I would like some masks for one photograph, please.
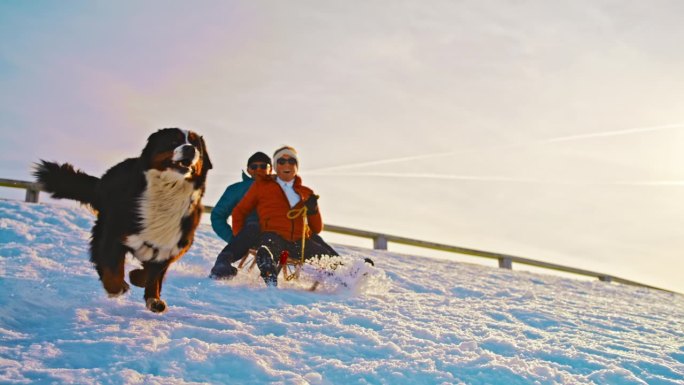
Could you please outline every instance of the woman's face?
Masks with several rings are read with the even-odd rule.
[[[285,154],[276,160],[276,173],[278,177],[285,182],[289,182],[293,180],[297,174],[298,169],[298,165],[296,159],[289,156],[290,155]]]

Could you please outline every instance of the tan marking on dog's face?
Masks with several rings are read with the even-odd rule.
[[[198,134],[192,131],[177,129],[164,129],[155,133],[148,138],[148,144],[143,152],[146,156],[150,163],[149,168],[161,171],[170,170],[182,175],[187,179],[191,179],[203,172],[205,154],[203,140]]]
[[[153,155],[151,163],[151,167],[157,170],[162,171],[166,170],[170,166],[172,162],[173,152],[171,151],[166,151],[164,152],[160,152]]]
[[[203,141],[202,137],[192,131],[189,131],[187,137],[188,143],[194,146],[196,151],[196,156],[193,162],[191,167],[192,171],[192,175],[198,175],[202,172],[204,164],[203,163],[203,152],[205,149],[202,143]]]

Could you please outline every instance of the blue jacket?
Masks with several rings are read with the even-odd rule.
[[[228,220],[234,208],[240,201],[253,183],[253,179],[243,172],[242,175],[242,181],[233,184],[227,187],[223,194],[211,212],[211,222],[214,232],[222,239],[229,243],[233,240],[233,232]],[[247,222],[256,221],[258,224],[258,217],[255,210],[246,219]]]

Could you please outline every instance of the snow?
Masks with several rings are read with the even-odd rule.
[[[88,239],[93,217],[85,208],[0,200],[0,384],[200,384],[254,384],[265,383],[288,384],[684,384],[684,299],[681,295],[628,286],[501,269],[339,245],[334,245],[349,261],[372,257],[377,267],[350,288],[328,285],[315,292],[306,291],[304,283],[283,284],[278,289],[266,289],[255,271],[243,272],[232,281],[216,282],[206,277],[223,244],[205,224],[200,227],[193,246],[183,259],[170,268],[162,295],[170,307],[166,313],[154,314],[145,309],[142,289],[133,287],[124,297],[107,298],[88,259]]]

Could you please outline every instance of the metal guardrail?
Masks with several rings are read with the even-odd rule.
[[[37,203],[39,198],[39,194],[42,189],[40,184],[35,182],[30,182],[18,180],[6,179],[0,178],[0,187],[21,188],[26,189],[26,194],[25,201],[28,202]]]
[[[374,250],[386,250],[389,242],[406,245],[479,257],[498,260],[499,268],[512,269],[513,263],[526,265],[584,276],[593,277],[605,282],[614,282],[633,286],[642,287],[673,293],[672,291],[648,285],[607,274],[540,261],[517,256],[437,243],[396,236],[334,225],[326,224],[323,231],[358,237],[372,239]],[[39,183],[0,178],[0,187],[19,188],[26,189],[26,201],[34,203],[39,202],[39,194],[42,188]],[[204,211],[209,212],[214,208],[211,206],[204,206]]]

